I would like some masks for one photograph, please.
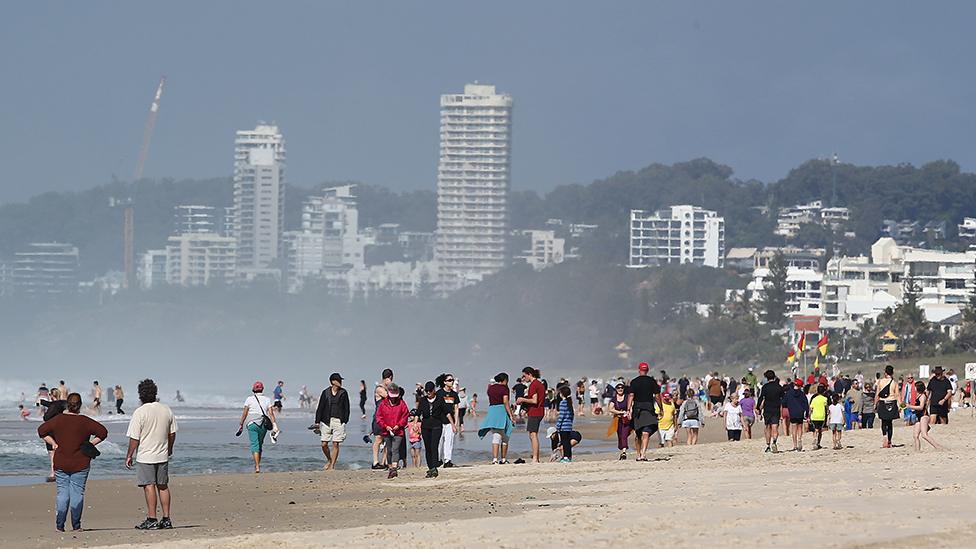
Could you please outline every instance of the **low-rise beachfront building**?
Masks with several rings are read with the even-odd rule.
[[[960,239],[976,240],[976,218],[972,217],[964,217],[962,223],[957,225],[957,232]]]
[[[715,267],[724,267],[725,251],[725,220],[715,212],[691,205],[677,205],[651,213],[643,210],[632,210],[630,217],[630,236],[629,267],[636,268],[666,264],[686,264]]]
[[[793,267],[787,267],[787,314],[798,314],[819,316],[820,312],[822,299],[823,273],[813,269]],[[752,279],[747,285],[750,300],[754,302],[761,302],[765,297],[765,287],[770,272],[767,267],[754,269]]]
[[[140,257],[137,273],[140,288],[146,290],[153,288],[166,283],[168,258],[166,249],[154,249],[145,251]]]
[[[166,281],[171,285],[192,286],[233,283],[237,277],[236,238],[213,233],[187,233],[169,237],[166,250],[167,264]]]
[[[521,245],[521,249],[513,259],[518,262],[523,262],[533,267],[534,270],[541,270],[549,266],[562,263],[565,257],[565,240],[561,238],[556,238],[554,230],[521,230],[515,232],[514,242]]]
[[[20,295],[37,296],[54,296],[75,293],[79,291],[79,249],[71,244],[55,242],[30,243],[25,249],[15,253],[12,270],[12,278],[15,292]]]

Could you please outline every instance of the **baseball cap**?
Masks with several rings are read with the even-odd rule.
[[[264,386],[262,382],[261,381],[257,381],[253,384],[252,388],[252,392],[263,392],[264,388]]]
[[[641,372],[645,372],[649,371],[649,364],[645,362],[641,362],[638,366],[638,370]]]
[[[803,381],[800,379],[795,379],[794,381],[794,385],[797,387],[802,387],[803,385]]]
[[[556,434],[557,431],[555,427],[549,427],[547,428],[546,435],[547,438],[551,438],[552,436]]]
[[[662,394],[662,398],[670,398],[671,396],[670,392],[667,392],[667,391]]]
[[[332,373],[329,378],[330,382],[333,381],[343,381],[343,380],[342,376],[338,373]]]
[[[429,392],[435,390],[436,386],[433,381],[427,381],[424,387],[424,390]]]

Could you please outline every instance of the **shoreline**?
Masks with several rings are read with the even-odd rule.
[[[914,451],[909,429],[896,426],[895,443],[908,445],[881,451],[879,430],[845,432],[843,451],[764,454],[762,440],[651,450],[649,463],[616,460],[613,452],[584,457],[570,464],[466,465],[443,471],[438,480],[423,479],[424,468],[404,470],[398,479],[389,481],[383,472],[351,471],[212,475],[173,477],[175,530],[139,533],[131,528],[144,517],[143,493],[128,480],[93,480],[89,485],[83,524],[92,531],[60,534],[53,531],[53,485],[0,487],[0,537],[13,546],[92,546],[132,544],[184,547],[239,547],[272,541],[283,547],[362,545],[365,540],[415,547],[428,546],[435,540],[446,546],[516,546],[533,537],[545,543],[611,543],[644,540],[653,531],[655,538],[692,543],[843,546],[893,545],[897,540],[938,534],[940,543],[966,544],[976,524],[969,511],[976,503],[976,490],[968,481],[976,471],[971,458],[976,447],[976,419],[955,413],[949,426],[939,426],[932,435],[950,449]],[[818,520],[800,520],[786,531],[781,519],[816,516]],[[648,528],[634,528],[634,517],[649,518]],[[825,537],[824,524],[843,536]]]

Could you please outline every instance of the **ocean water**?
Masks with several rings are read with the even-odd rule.
[[[231,406],[231,399],[208,398],[209,407],[178,405],[172,406],[179,426],[175,450],[170,466],[171,473],[175,475],[245,473],[253,471],[246,431],[241,437],[235,437],[242,408]],[[8,401],[0,407],[0,484],[26,484],[43,482],[49,467],[45,444],[37,437],[36,430],[40,423],[39,419],[20,420],[16,406]],[[313,419],[311,411],[286,407],[278,422],[283,433],[275,446],[266,438],[261,470],[269,472],[318,470],[325,464],[318,436],[307,429]],[[125,434],[128,418],[124,416],[103,415],[96,418],[110,430],[108,440],[99,445],[101,456],[93,461],[92,478],[135,478],[135,473],[124,468],[125,450],[128,442]],[[347,426],[347,438],[341,447],[338,469],[368,469],[372,463],[371,446],[362,439],[369,432],[370,420],[354,415]],[[490,441],[477,437],[477,419],[466,416],[465,433],[455,440],[454,463],[461,464],[490,462]],[[613,439],[583,440],[573,451],[581,454],[610,451],[616,447]],[[510,459],[527,454],[529,446],[523,423],[513,433],[509,455]],[[548,455],[548,447],[543,439],[542,456]],[[601,421],[588,418],[579,418],[576,422]],[[33,401],[27,403],[28,408],[33,410]],[[130,412],[135,406],[124,406]]]

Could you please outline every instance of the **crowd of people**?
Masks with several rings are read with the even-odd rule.
[[[750,368],[741,379],[712,373],[701,378],[650,376],[648,363],[639,363],[637,375],[631,379],[559,381],[551,388],[538,369],[527,365],[511,384],[507,372],[496,374],[485,388],[488,404],[478,425],[478,437],[489,439],[492,465],[509,465],[509,446],[515,426],[524,423],[530,455],[513,463],[542,461],[539,433],[545,420],[551,461],[572,462],[574,449],[584,438],[574,424],[578,415],[606,415],[609,419],[607,437],[616,436],[619,460],[626,460],[633,449],[636,461],[647,461],[654,447],[673,447],[682,431],[687,445],[696,445],[701,430],[710,417],[723,422],[729,442],[753,438],[755,425],[762,424],[766,452],[778,453],[780,431],[792,441],[792,451],[803,451],[804,435],[810,433],[815,451],[823,447],[825,430],[834,450],[843,449],[843,432],[858,429],[874,429],[875,419],[880,425],[883,449],[892,447],[893,424],[900,419],[912,427],[914,447],[920,451],[924,442],[937,449],[942,446],[931,436],[930,425],[947,423],[955,397],[965,406],[972,397],[971,384],[960,387],[955,372],[936,367],[927,383],[907,375],[896,379],[891,365],[868,380],[860,374],[828,377],[817,370],[805,378],[780,379],[772,369],[764,372],[761,381]],[[454,467],[454,441],[464,430],[464,416],[477,414],[477,393],[470,397],[455,375],[446,372],[416,387],[411,404],[403,388],[394,382],[394,370],[385,369],[373,390],[373,411],[366,442],[372,446],[372,469],[385,470],[390,480],[409,464],[427,467],[426,478],[437,478],[442,469]],[[79,530],[91,460],[100,455],[96,447],[109,436],[106,426],[82,414],[82,397],[62,383],[37,398],[45,417],[37,432],[51,452],[49,480],[57,484],[55,523],[62,532],[70,514],[72,528]],[[148,515],[136,529],[171,529],[169,467],[178,429],[171,409],[158,401],[156,384],[147,378],[138,385],[140,405],[132,414],[126,433],[128,440],[125,467],[136,470],[137,483],[144,493]],[[325,470],[335,469],[353,408],[341,374],[332,373],[328,386],[314,399],[303,386],[299,403],[303,409],[314,403],[314,421],[308,428],[320,438]],[[285,399],[281,380],[268,398],[262,381],[256,381],[244,403],[236,435],[247,433],[255,473],[260,473],[265,438],[275,441],[281,432],[277,421]],[[363,419],[367,418],[367,383],[360,379],[358,408]],[[89,411],[97,412],[101,403],[95,382]],[[113,393],[117,413],[122,413],[122,389],[117,385]]]

